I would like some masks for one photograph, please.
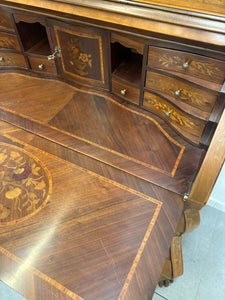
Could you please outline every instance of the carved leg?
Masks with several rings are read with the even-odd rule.
[[[200,215],[198,210],[194,209],[186,209],[183,213],[180,220],[174,237],[172,241],[168,256],[164,265],[159,281],[159,287],[165,286],[167,287],[173,280],[175,278],[183,274],[183,267],[182,244],[182,235],[189,233],[199,226],[200,222]]]

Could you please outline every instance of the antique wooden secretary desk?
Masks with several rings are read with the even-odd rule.
[[[199,225],[199,211],[206,203],[224,161],[225,153],[225,2],[221,0],[210,1],[196,0],[111,1],[71,0],[0,1],[0,201],[0,279],[29,299],[117,299],[136,300],[151,299],[158,282],[166,285],[183,273],[181,242],[182,235],[191,231]]]

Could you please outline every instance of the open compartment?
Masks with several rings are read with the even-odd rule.
[[[113,42],[115,43],[111,43],[111,64],[112,76],[127,83],[138,87],[140,86],[142,70],[142,65],[143,55],[139,53],[138,52],[137,50],[133,48],[129,48],[124,46],[118,42]]]
[[[45,26],[44,26],[38,22],[33,23],[23,22],[25,21],[20,21],[16,23],[16,24],[19,35],[25,52],[32,53],[30,54],[42,55],[46,56],[51,54],[51,51]]]

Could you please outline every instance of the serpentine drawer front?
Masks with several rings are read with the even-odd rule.
[[[152,71],[148,71],[146,75],[146,88],[159,92],[166,96],[169,96],[170,100],[180,107],[192,114],[193,114],[197,117],[207,119],[209,116],[216,101],[218,93],[215,93],[214,91],[203,88],[198,85],[182,79],[178,77],[167,74],[163,74],[156,72]],[[203,111],[205,113],[203,116]],[[199,110],[195,110],[195,108]]]
[[[195,137],[195,141],[197,141],[201,136],[205,126],[206,122],[202,120],[200,120],[182,111],[178,108],[172,104],[170,103],[164,98],[155,94],[149,92],[145,92],[144,95],[143,105],[148,108],[158,113],[165,119],[171,123],[177,130],[182,132],[182,134],[187,136],[188,138],[190,133],[191,134]]]
[[[200,78],[207,81],[218,83],[222,85],[225,75],[225,63],[221,61],[198,55],[186,52],[155,47],[149,47],[148,62],[149,66],[169,71],[173,71],[182,74],[189,75],[195,77]]]

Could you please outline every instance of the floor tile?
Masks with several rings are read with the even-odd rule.
[[[157,293],[155,293],[152,299],[153,300],[168,300],[168,299],[164,297]]]
[[[0,299],[3,300],[24,300],[26,299],[12,289],[6,285],[1,281],[0,282]]]
[[[169,300],[210,300],[214,299],[221,300],[225,300],[225,288],[224,284],[225,280],[225,258],[224,254],[225,244],[225,213],[206,205],[201,211],[201,223],[199,227],[190,234],[183,237],[184,274],[175,280],[174,283],[167,288],[157,288],[156,292]]]

